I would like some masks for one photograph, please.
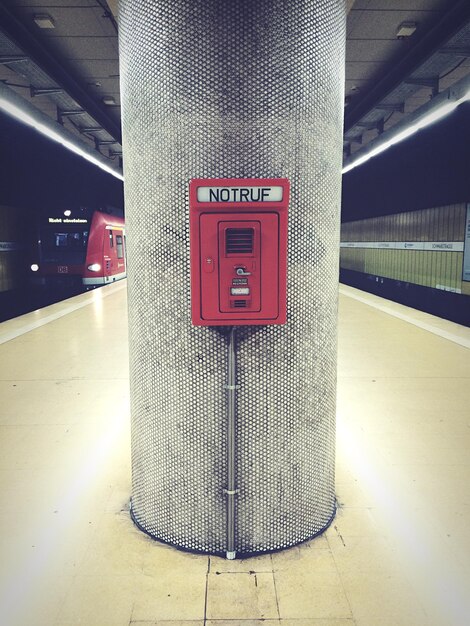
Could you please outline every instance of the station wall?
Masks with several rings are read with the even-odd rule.
[[[464,244],[467,208],[465,202],[444,207],[439,207],[394,215],[388,215],[342,224],[340,264],[342,268],[443,290],[470,295],[470,282],[463,281],[463,268]]]
[[[29,214],[27,210],[0,205],[0,293],[20,288],[25,284],[27,277],[26,259],[31,230],[29,222]]]
[[[412,291],[414,287],[466,296],[462,300],[462,308],[467,308],[470,293],[470,204],[463,202],[450,205],[390,215],[386,215],[343,223],[341,229],[340,268],[342,281],[362,287],[375,285],[377,291],[380,285],[383,291]],[[430,294],[422,290],[415,299],[429,300]],[[448,308],[458,306],[460,302],[454,298]],[[464,266],[465,245],[467,245],[467,258]],[[465,323],[464,318],[458,318],[458,322]],[[453,310],[445,317],[452,318]],[[387,297],[395,298],[386,293],[381,293]]]

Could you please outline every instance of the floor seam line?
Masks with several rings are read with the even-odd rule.
[[[208,587],[210,568],[211,564],[210,555],[208,558],[208,564],[206,574],[205,596],[204,608],[203,625],[204,626],[206,626],[207,620],[207,615],[208,593]]]
[[[276,607],[278,616],[278,619],[281,620],[280,612],[278,595],[275,576],[274,569],[274,564],[272,558],[272,554],[270,554],[271,567],[271,571],[273,579],[273,582],[275,594]]]

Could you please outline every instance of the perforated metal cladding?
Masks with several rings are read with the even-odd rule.
[[[292,195],[289,212],[288,321],[286,325],[238,328],[238,392],[237,467],[238,482],[236,548],[242,554],[286,547],[321,532],[334,514],[334,431],[336,368],[336,326],[344,55],[344,4],[342,0],[230,0],[125,0],[120,3],[120,39],[126,208],[128,236],[133,488],[131,509],[138,524],[154,537],[190,549],[211,552],[225,551],[226,487],[225,385],[227,358],[227,336],[223,329],[191,327],[190,314],[188,182],[197,177],[289,177]]]

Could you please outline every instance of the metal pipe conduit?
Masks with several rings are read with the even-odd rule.
[[[235,546],[235,498],[238,491],[236,488],[236,468],[235,464],[236,450],[236,391],[238,387],[236,380],[236,327],[232,327],[230,334],[228,352],[227,385],[226,383],[227,395],[227,488],[226,492],[227,496],[227,546],[226,555],[227,559],[234,559],[236,555]]]

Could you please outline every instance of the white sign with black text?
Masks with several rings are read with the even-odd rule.
[[[266,202],[278,202],[282,201],[283,195],[283,186],[253,186],[241,187],[229,186],[227,187],[197,187],[197,200],[200,202],[220,202],[241,203],[245,202],[249,203]]]
[[[463,242],[445,242],[441,241],[429,242],[372,242],[341,242],[339,247],[343,248],[381,249],[402,250],[440,251],[455,252],[461,252],[464,250],[464,246]]]

